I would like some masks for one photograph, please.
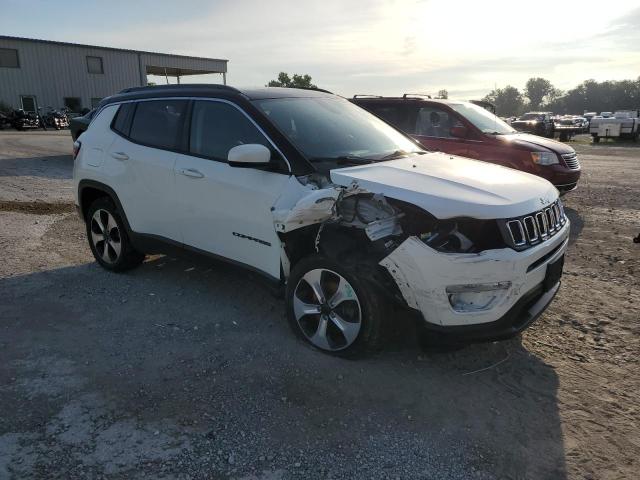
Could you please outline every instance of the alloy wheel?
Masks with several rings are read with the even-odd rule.
[[[113,264],[117,262],[120,257],[122,250],[121,233],[113,216],[107,210],[101,209],[97,209],[92,217],[90,227],[91,240],[98,256],[107,264]]]
[[[362,326],[362,312],[360,303],[352,286],[344,277],[333,271],[326,269],[315,269],[307,272],[299,281],[294,291],[293,298],[293,305],[294,315],[299,327],[308,340],[317,347],[324,350],[333,351],[343,350],[351,345],[357,338]]]

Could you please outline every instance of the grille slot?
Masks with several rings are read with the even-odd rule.
[[[508,234],[507,242],[514,248],[521,250],[528,247],[545,241],[560,231],[567,221],[561,201],[557,200],[552,205],[534,213],[519,218],[507,220],[504,225]]]
[[[576,170],[580,168],[580,164],[577,157],[577,154],[574,152],[570,153],[564,154],[561,155],[565,164],[568,168]]]

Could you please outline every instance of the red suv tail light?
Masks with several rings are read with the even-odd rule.
[[[73,160],[75,161],[79,153],[81,146],[81,142],[77,141],[75,141],[73,145]]]

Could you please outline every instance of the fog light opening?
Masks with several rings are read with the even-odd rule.
[[[457,312],[476,312],[488,310],[494,306],[503,298],[508,290],[511,286],[511,282],[495,282],[497,283],[481,284],[455,285],[447,287],[446,291],[451,307]]]

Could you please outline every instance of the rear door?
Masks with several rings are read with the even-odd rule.
[[[133,232],[154,235],[178,242],[182,242],[175,196],[175,185],[174,168],[177,156],[177,151],[185,149],[185,136],[184,123],[188,104],[187,100],[158,99],[160,100],[139,101],[135,104],[123,104],[111,128],[117,132],[116,140],[110,145],[105,156],[106,160],[105,164]]]
[[[450,110],[439,105],[421,101],[412,103],[409,110],[408,121],[408,128],[407,132],[419,141],[425,148],[461,156],[467,156],[468,146],[468,142],[464,139],[456,138],[451,135],[451,128],[457,126],[465,126],[456,114]]]
[[[275,278],[280,278],[280,242],[275,230],[271,208],[284,189],[289,177],[288,169],[279,153],[247,114],[234,104],[223,100],[198,100],[193,103],[189,149],[189,155],[178,155],[175,167],[178,212],[185,245],[229,259],[264,272]],[[228,153],[231,148],[244,144],[262,144],[271,150],[273,159],[280,162],[280,168],[274,171],[257,168],[242,168],[230,166],[227,162]]]

